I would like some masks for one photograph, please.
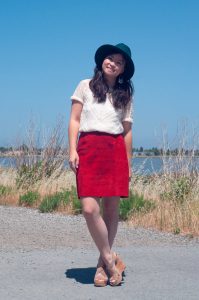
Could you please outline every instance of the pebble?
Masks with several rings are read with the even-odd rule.
[[[33,209],[22,207],[18,207],[0,206],[0,251],[6,252],[18,250],[21,251],[31,251],[35,249],[55,249],[61,247],[65,247],[73,249],[78,248],[87,249],[96,247],[88,231],[84,217],[81,215],[64,215],[60,213],[40,213],[37,209]],[[197,237],[190,238],[190,236],[175,235],[171,233],[163,232],[153,229],[148,229],[140,227],[134,227],[133,225],[126,222],[119,222],[118,232],[115,241],[114,246],[119,247],[128,247],[128,245],[137,245],[141,246],[152,245],[158,245],[156,246],[173,244],[182,246],[182,245],[199,245],[199,238]]]

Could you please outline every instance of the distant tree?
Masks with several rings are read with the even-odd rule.
[[[1,146],[0,149],[0,153],[5,153],[9,151],[13,151],[13,148],[11,147],[5,147]]]
[[[199,150],[195,150],[195,156],[199,156]]]
[[[156,156],[160,155],[160,152],[158,148],[157,147],[154,147],[153,146],[152,151],[154,154]]]
[[[173,154],[176,155],[178,154],[178,149],[176,147],[173,151]]]
[[[8,149],[4,147],[0,147],[0,152],[5,153],[7,150]]]
[[[29,149],[27,145],[23,143],[22,145],[17,148],[17,150],[24,151],[24,152],[28,152]]]
[[[170,155],[174,155],[174,156],[179,154],[184,155],[190,155],[199,156],[199,149],[186,149],[182,148],[168,149],[170,148],[163,150],[162,148],[158,149],[157,147],[153,147],[149,149],[144,149],[142,146],[138,148],[133,148],[133,152],[138,152],[140,156],[141,155],[142,155],[144,151],[144,154],[147,156],[151,156],[149,155],[154,154],[156,156],[163,155],[163,154],[168,156]]]

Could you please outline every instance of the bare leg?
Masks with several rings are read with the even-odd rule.
[[[105,264],[110,265],[112,262],[112,258],[111,251],[109,243],[108,233],[106,225],[103,219],[100,214],[99,200],[98,198],[90,197],[83,197],[85,198],[81,198],[82,210],[90,233],[96,245]]]
[[[103,218],[107,227],[108,232],[108,236],[110,248],[112,247],[117,231],[119,219],[119,205],[120,197],[106,197],[108,198],[103,198]]]
[[[120,197],[105,197],[102,199],[103,217],[104,221],[106,225],[108,233],[108,237],[109,243],[111,249],[117,232],[119,217],[119,205]],[[103,264],[103,260],[101,256],[101,254],[98,261],[98,264],[102,266]]]

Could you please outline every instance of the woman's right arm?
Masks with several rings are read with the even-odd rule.
[[[77,151],[77,143],[79,130],[81,113],[82,112],[83,104],[80,102],[76,100],[73,100],[72,103],[71,112],[68,129],[69,149],[69,163],[72,170],[76,173],[76,168],[78,168],[79,162],[79,157]]]

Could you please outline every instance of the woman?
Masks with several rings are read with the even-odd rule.
[[[72,97],[72,105],[68,131],[69,139],[69,159],[70,167],[76,173],[77,193],[82,205],[82,211],[91,235],[100,253],[94,280],[95,286],[103,286],[107,285],[109,275],[110,285],[115,286],[120,284],[122,280],[122,276],[125,266],[120,257],[115,253],[111,251],[112,245],[117,232],[118,222],[118,214],[120,197],[128,197],[129,187],[129,180],[131,176],[132,132],[132,103],[133,89],[130,80],[134,73],[134,64],[131,58],[131,53],[130,49],[127,45],[120,43],[115,46],[111,45],[103,45],[96,50],[95,57],[95,61],[96,65],[93,78],[91,79],[82,80],[77,87]],[[103,216],[100,213],[100,198],[102,202]]]

